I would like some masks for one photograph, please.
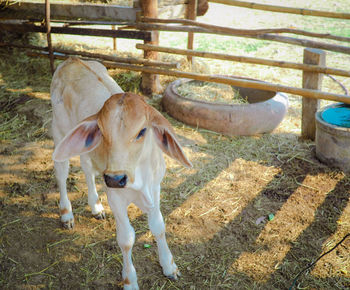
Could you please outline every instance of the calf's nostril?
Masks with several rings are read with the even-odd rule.
[[[124,175],[122,179],[120,179],[119,183],[121,187],[125,187],[127,183],[128,177],[127,179],[127,175]]]
[[[128,179],[127,175],[116,175],[104,174],[104,179],[107,186],[111,188],[123,188],[126,186]]]

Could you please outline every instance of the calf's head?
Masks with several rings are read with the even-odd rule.
[[[52,157],[57,162],[66,160],[76,155],[80,155],[94,150],[103,156],[99,159],[104,160],[105,167],[103,173],[106,185],[112,188],[124,188],[129,182],[134,183],[135,169],[142,155],[143,150],[149,150],[153,143],[152,137],[164,153],[177,160],[187,167],[192,167],[191,163],[185,156],[170,124],[159,112],[145,102],[142,96],[130,93],[124,93],[111,96],[105,103],[101,110],[96,114],[86,119],[79,124],[66,135],[56,147]]]

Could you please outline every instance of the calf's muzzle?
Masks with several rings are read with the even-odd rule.
[[[112,174],[106,174],[106,173],[102,176],[104,176],[105,184],[106,182],[107,187],[114,188],[124,188],[127,184],[128,180],[128,176],[125,174],[120,174],[116,175]]]

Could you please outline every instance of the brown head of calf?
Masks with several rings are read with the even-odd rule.
[[[181,147],[176,139],[175,134],[169,122],[156,110],[145,102],[144,98],[138,95],[130,93],[122,93],[111,96],[105,103],[100,111],[96,114],[84,120],[68,133],[56,147],[53,157],[54,161],[62,161],[74,156],[94,151],[94,155],[103,174],[107,186],[113,188],[124,188],[129,182],[133,184],[135,177],[135,168],[140,160],[143,150],[148,150],[151,145],[155,143],[159,146],[164,153],[177,160],[187,167],[191,167],[191,164],[182,151]]]

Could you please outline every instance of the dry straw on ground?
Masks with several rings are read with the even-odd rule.
[[[193,81],[189,81],[191,82],[186,82],[178,86],[177,90],[180,95],[187,98],[215,103],[232,104],[243,104],[248,102],[240,95],[239,90],[233,87],[228,85],[207,82]]]
[[[167,226],[167,240],[183,276],[177,281],[171,281],[163,277],[157,258],[156,244],[148,229],[146,216],[133,205],[129,207],[129,215],[136,232],[136,239],[133,258],[138,272],[141,289],[285,289],[290,286],[295,275],[309,263],[336,244],[350,229],[349,176],[335,168],[329,168],[315,159],[315,142],[300,139],[300,97],[289,95],[291,106],[287,116],[273,133],[259,136],[230,138],[213,132],[186,126],[163,113],[173,125],[186,153],[194,165],[193,169],[185,169],[170,158],[166,158],[168,169],[162,185],[162,210]],[[54,177],[51,157],[53,146],[49,131],[51,111],[49,97],[50,75],[47,59],[29,59],[21,51],[2,48],[0,52],[0,233],[0,287],[6,289],[39,288],[72,289],[104,289],[117,288],[121,281],[122,257],[116,243],[114,219],[109,209],[101,180],[97,182],[102,202],[107,210],[107,220],[99,221],[93,219],[87,205],[87,189],[77,157],[72,159],[68,187],[77,225],[72,232],[60,228],[58,204],[59,195]],[[350,287],[350,239],[320,260],[308,273],[299,279],[299,287],[311,289],[344,289]],[[248,65],[196,60],[194,70],[225,74],[233,74],[300,86],[300,73]],[[265,45],[250,53],[279,58],[302,58],[301,48]],[[140,74],[112,70],[110,74],[129,90],[134,90]],[[350,58],[330,53],[329,64],[341,68],[349,67]],[[326,78],[322,89],[338,92],[342,88]],[[147,100],[161,111],[160,95]],[[184,62],[184,58],[161,55],[163,59],[177,59]],[[163,87],[174,78],[161,77]],[[349,87],[349,80],[341,79],[342,83]],[[85,49],[89,47],[81,42],[79,46]],[[271,221],[267,217],[271,214],[275,215]]]

